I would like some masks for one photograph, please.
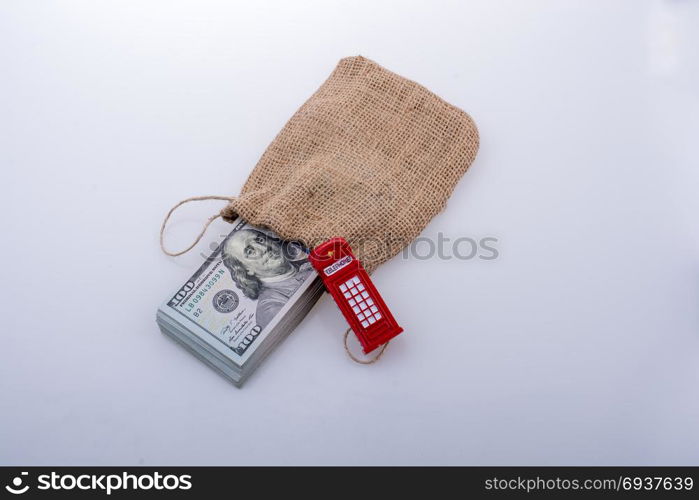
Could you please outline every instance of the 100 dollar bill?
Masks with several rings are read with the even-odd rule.
[[[213,253],[194,274],[161,308],[162,313],[239,366],[244,364],[317,278],[316,274],[308,261],[305,249],[296,243],[283,241],[270,231],[258,228],[238,219],[234,224],[234,228]]]

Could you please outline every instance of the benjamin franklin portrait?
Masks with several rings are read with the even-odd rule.
[[[261,230],[246,228],[232,234],[224,241],[222,251],[223,262],[230,272],[234,282],[246,297],[257,301],[256,321],[259,326],[264,329],[304,282],[313,271],[305,253],[300,245],[282,240]]]

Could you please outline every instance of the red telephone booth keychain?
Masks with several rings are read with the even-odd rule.
[[[337,304],[363,347],[363,351],[367,354],[384,344],[404,330],[397,323],[372,282],[367,272],[353,254],[347,241],[338,237],[329,240],[315,247],[309,254],[309,260],[321,277],[326,288]]]

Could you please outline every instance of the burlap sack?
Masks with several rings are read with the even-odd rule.
[[[435,215],[443,209],[457,182],[475,158],[479,142],[477,129],[469,115],[448,103],[418,84],[393,73],[364,57],[350,57],[341,60],[331,75],[292,117],[266,150],[246,182],[239,197],[231,201],[220,213],[223,218],[231,222],[238,214],[254,225],[268,227],[285,239],[300,241],[310,248],[335,236],[344,237],[369,272],[399,252],[415,238]]]

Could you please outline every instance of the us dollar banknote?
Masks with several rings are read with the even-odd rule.
[[[158,311],[157,320],[163,332],[183,343],[211,365],[222,365],[216,367],[235,382],[240,382],[247,374],[246,366],[264,354],[293,329],[317,299],[322,289],[320,280],[307,259],[307,251],[299,243],[282,240],[269,230],[253,226],[241,219],[233,223],[233,229],[189,279],[165,301]]]

